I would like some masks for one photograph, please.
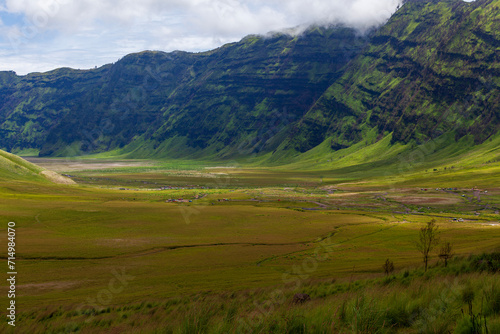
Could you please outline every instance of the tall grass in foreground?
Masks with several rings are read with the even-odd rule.
[[[145,301],[129,305],[115,306],[100,310],[90,309],[76,311],[71,309],[51,308],[21,314],[18,323],[21,330],[27,333],[241,333],[362,333],[368,334],[381,333],[500,333],[500,252],[451,260],[446,268],[442,264],[431,267],[425,273],[423,269],[405,270],[391,276],[379,276],[368,279],[353,281],[305,281],[300,291],[281,287],[283,294],[280,298],[271,298],[276,289],[267,289],[233,292],[215,295],[209,293],[180,297],[162,301]],[[308,293],[313,300],[301,305],[291,303],[293,295],[298,292]]]

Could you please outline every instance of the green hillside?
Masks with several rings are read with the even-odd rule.
[[[74,184],[75,182],[70,179],[36,165],[25,160],[13,154],[0,150],[0,181],[11,181],[15,180],[32,181],[38,181],[45,182],[49,181],[53,183],[66,184]]]
[[[468,3],[461,1],[444,0],[440,1],[409,1],[392,17],[388,23],[372,36],[370,44],[356,60],[349,66],[344,74],[324,95],[301,121],[291,146],[302,152],[308,151],[330,137],[330,145],[333,150],[349,147],[365,138],[370,129],[376,129],[381,138],[385,134],[392,133],[392,143],[426,142],[454,130],[456,141],[470,134],[477,145],[498,132],[500,124],[500,102],[499,79],[500,61],[498,54],[500,39],[499,1],[485,0]]]
[[[22,179],[41,180],[45,179],[39,174],[45,169],[30,163],[23,159],[15,155],[0,150],[0,180],[11,180]]]
[[[230,44],[209,52],[195,54],[182,52],[144,52],[127,56],[115,64],[88,71],[61,69],[46,73],[35,73],[20,77],[10,72],[2,72],[0,84],[0,130],[4,136],[1,146],[11,152],[33,147],[40,150],[42,156],[77,155],[104,152],[129,145],[127,152],[139,147],[134,156],[185,156],[189,154],[208,155],[218,153],[223,156],[226,146],[245,154],[246,150],[274,150],[289,132],[291,125],[302,117],[322,94],[342,73],[343,66],[359,53],[366,43],[366,38],[357,35],[353,29],[337,28],[312,28],[299,37],[278,33],[267,36],[248,36],[238,43]]]

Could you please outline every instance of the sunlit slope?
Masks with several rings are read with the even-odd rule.
[[[38,181],[44,182],[48,181],[61,184],[74,184],[74,182],[70,179],[36,165],[25,160],[13,154],[0,150],[0,181],[11,180]]]
[[[291,170],[308,170],[322,172],[325,177],[337,175],[339,178],[357,180],[378,180],[382,182],[393,182],[397,179],[402,182],[414,179],[440,178],[446,183],[451,178],[463,178],[467,174],[466,179],[478,185],[486,185],[490,182],[500,182],[500,135],[494,136],[481,144],[476,145],[472,136],[465,137],[457,142],[454,138],[454,134],[450,133],[421,145],[417,145],[413,142],[405,145],[401,144],[391,144],[392,134],[374,143],[364,141],[348,148],[332,152],[326,142],[302,155],[283,157],[293,162],[277,168],[283,168]],[[273,164],[282,165],[280,161],[274,161],[272,155],[268,155],[265,160],[256,161],[253,163],[265,165]]]

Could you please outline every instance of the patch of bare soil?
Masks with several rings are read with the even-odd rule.
[[[58,174],[55,172],[46,170],[41,172],[42,175],[51,181],[57,184],[73,185],[77,183],[76,182],[69,178]]]
[[[143,167],[152,166],[154,163],[141,161],[117,161],[95,160],[62,159],[52,159],[31,157],[27,157],[26,160],[47,169],[58,172],[69,172],[87,170],[98,170],[131,167]]]
[[[152,243],[153,240],[147,239],[130,239],[120,238],[117,238],[113,239],[100,239],[96,241],[96,244],[100,246],[104,246],[114,248],[130,247],[147,245]],[[167,238],[162,238],[161,242],[164,243],[168,243],[173,241]],[[158,239],[156,239],[153,241],[158,241]]]
[[[439,204],[444,205],[449,205],[456,204],[460,202],[460,198],[448,197],[432,197],[412,196],[403,196],[399,197],[390,197],[394,200],[404,204],[425,205]]]
[[[19,290],[35,289],[40,290],[58,290],[67,289],[71,288],[79,283],[80,282],[68,281],[52,281],[54,282],[36,283],[20,285],[18,286]]]

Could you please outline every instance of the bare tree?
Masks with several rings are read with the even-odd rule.
[[[387,275],[391,274],[394,270],[394,262],[389,259],[388,258],[383,266],[384,271],[386,275]]]
[[[419,234],[419,239],[416,245],[418,250],[423,256],[423,261],[425,265],[425,271],[427,271],[428,266],[428,262],[430,255],[430,253],[439,242],[438,237],[438,228],[436,225],[435,219],[430,220],[432,221],[426,223],[426,226],[421,228]]]
[[[454,254],[453,253],[453,248],[451,242],[445,242],[440,249],[439,255],[438,256],[445,261],[445,267],[447,267],[447,264],[448,260],[452,258]]]

